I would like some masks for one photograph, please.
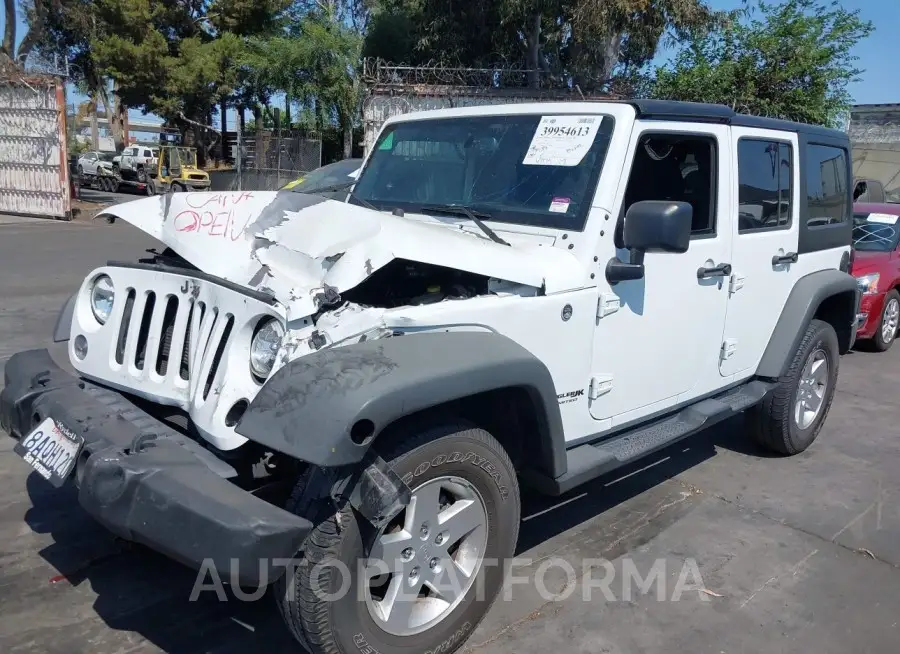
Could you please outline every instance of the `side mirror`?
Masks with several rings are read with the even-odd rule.
[[[621,262],[614,256],[608,263],[606,269],[607,280],[612,284],[621,281],[640,279],[644,276],[643,257],[648,252],[683,253],[687,251],[690,243],[693,210],[690,204],[683,202],[661,201],[641,201],[631,205],[625,215],[622,236],[623,245],[630,251],[629,262]]]
[[[688,251],[692,224],[692,206],[684,202],[654,201],[644,201],[633,204],[627,211],[624,222],[623,238],[625,247],[630,250],[641,252],[658,252],[681,253]]]

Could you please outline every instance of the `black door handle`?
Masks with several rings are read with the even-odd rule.
[[[782,255],[777,255],[773,256],[772,261],[772,266],[776,266],[781,264],[792,263],[796,263],[798,260],[798,253],[794,252],[792,252]]]
[[[712,267],[707,268],[705,267],[698,268],[697,275],[698,279],[701,279],[717,277],[725,277],[731,275],[732,268],[731,264],[725,263]]]

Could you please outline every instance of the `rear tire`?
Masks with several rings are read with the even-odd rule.
[[[830,409],[837,381],[839,360],[839,344],[834,328],[828,323],[814,319],[807,328],[786,375],[781,378],[777,387],[759,404],[747,412],[748,427],[759,444],[771,451],[785,455],[793,455],[804,451],[814,442]]]
[[[184,188],[181,184],[173,182],[170,187],[171,191],[171,192],[175,193],[184,192]]]
[[[900,294],[895,290],[890,290],[885,297],[879,323],[872,341],[873,348],[880,352],[887,351],[893,344],[896,339],[898,324],[900,321]]]
[[[273,588],[280,612],[297,640],[315,654],[349,653],[358,651],[391,652],[408,651],[450,654],[460,648],[489,610],[502,585],[506,561],[513,556],[519,530],[520,502],[515,470],[501,445],[487,431],[464,424],[446,424],[397,440],[397,446],[382,454],[413,492],[414,501],[396,517],[383,532],[378,532],[347,504],[336,510],[333,505],[305,499],[305,481],[301,479],[286,508],[311,519],[315,523],[293,575],[284,575]],[[356,561],[387,560],[392,573],[381,576],[363,574]],[[456,572],[460,592],[434,591],[455,578],[452,571],[469,569],[470,577]],[[375,547],[381,547],[384,555],[369,557]],[[408,585],[411,590],[407,600],[402,594]],[[469,524],[477,525],[463,536]],[[459,511],[452,511],[457,502],[461,502]]]
[[[142,166],[137,168],[136,175],[137,182],[144,183],[147,181],[147,175],[144,167]]]

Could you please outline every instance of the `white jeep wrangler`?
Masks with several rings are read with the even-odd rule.
[[[521,483],[558,495],[746,409],[748,429],[763,446],[782,454],[802,452],[816,439],[833,399],[840,356],[855,342],[858,284],[849,274],[852,192],[849,139],[839,131],[734,114],[726,107],[651,101],[477,107],[411,114],[385,124],[346,203],[292,191],[170,194],[122,204],[107,211],[156,237],[168,250],[140,263],[110,263],[91,272],[62,312],[55,339],[66,341],[77,379],[55,365],[45,350],[18,353],[7,363],[0,415],[20,454],[54,485],[73,478],[81,505],[114,533],[241,585],[270,584],[291,632],[315,652],[451,652],[461,646],[495,599],[518,537]]]

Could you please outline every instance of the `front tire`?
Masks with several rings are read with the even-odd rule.
[[[884,299],[883,307],[878,327],[872,341],[874,349],[880,352],[887,351],[895,341],[898,327],[900,323],[900,294],[895,290],[891,290],[886,295]]]
[[[778,386],[759,404],[748,411],[747,416],[751,433],[763,447],[779,454],[794,455],[804,451],[814,442],[830,409],[837,381],[839,360],[839,344],[834,328],[828,323],[814,319],[807,328],[787,373],[779,382]]]
[[[324,513],[308,538],[293,575],[285,575],[274,588],[279,609],[293,635],[314,653],[433,651],[449,654],[460,648],[486,614],[502,586],[506,561],[513,556],[519,530],[520,502],[515,470],[501,445],[487,431],[464,424],[442,425],[397,440],[397,446],[382,455],[413,492],[411,503],[378,532],[348,505],[318,511],[302,499],[305,489],[301,480],[287,508],[308,517]]]

